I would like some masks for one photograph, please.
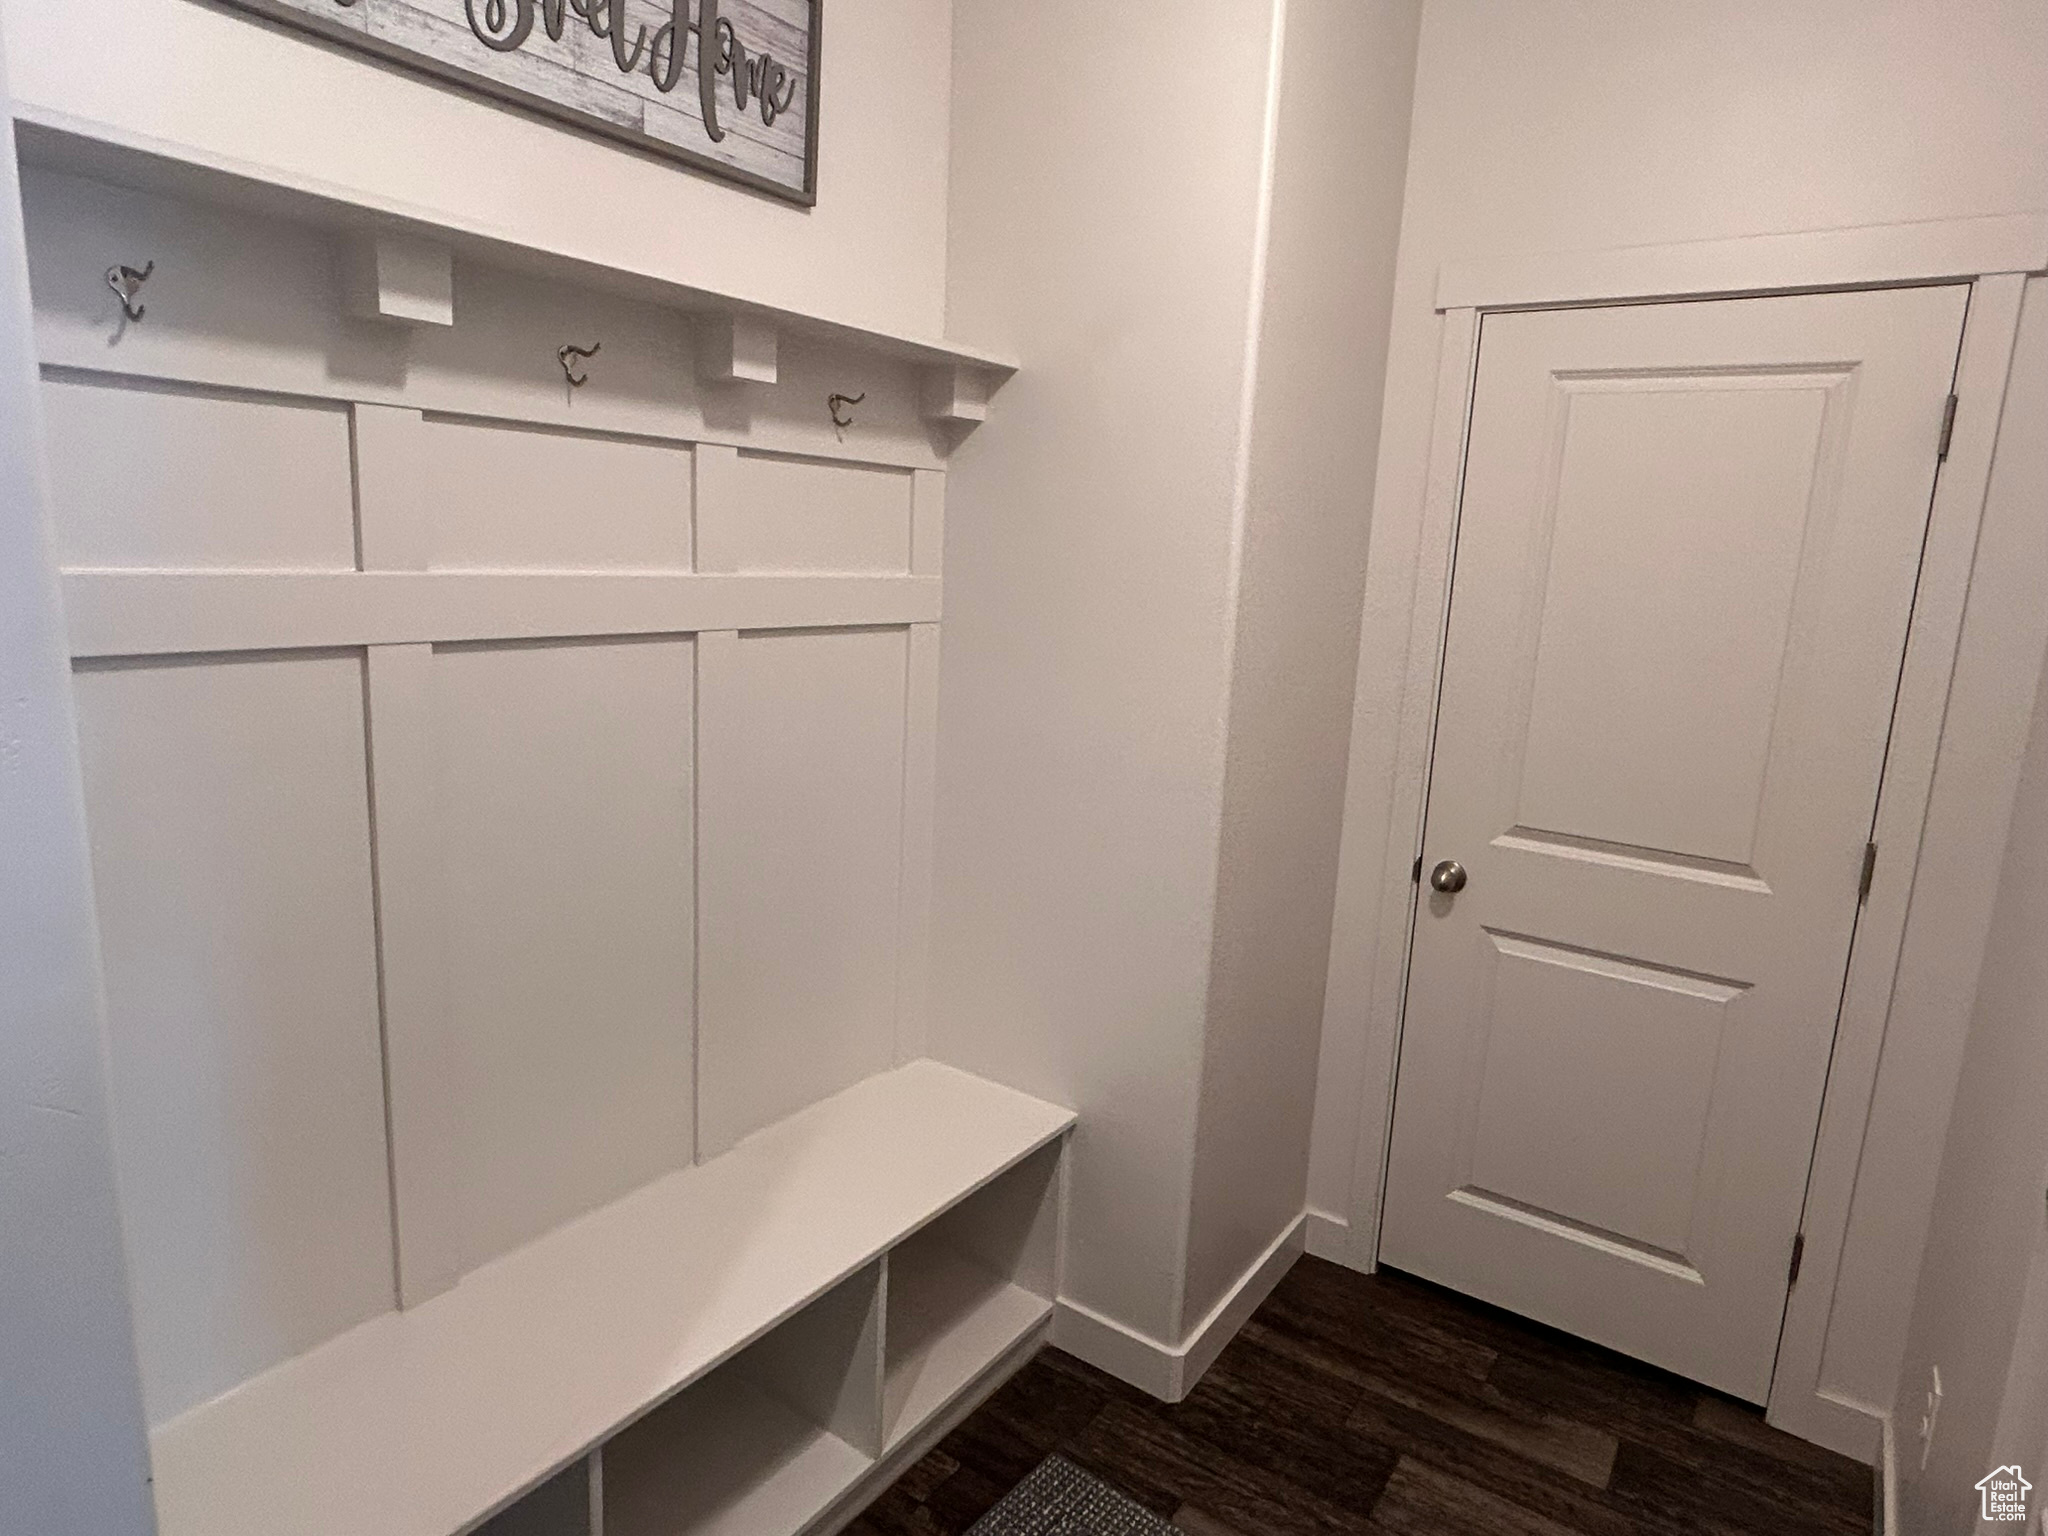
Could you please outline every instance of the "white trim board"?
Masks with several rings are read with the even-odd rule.
[[[1895,1422],[1893,1415],[1888,1413],[1881,1415],[1881,1450],[1876,1470],[1878,1485],[1874,1524],[1876,1536],[1895,1536],[1899,1533],[1898,1516],[1899,1484]]]
[[[1812,289],[1872,287],[2048,269],[2048,212],[1879,225],[1578,252],[1519,255],[1446,263],[1439,272],[1435,304],[1438,311],[1567,305]]]
[[[1350,1251],[1351,1236],[1349,1223],[1344,1218],[1312,1209],[1306,1216],[1306,1251],[1309,1255],[1341,1264],[1346,1262]]]
[[[1391,776],[1384,784],[1360,769],[1359,753],[1378,723],[1355,712],[1325,1015],[1325,1037],[1348,1027],[1368,1034],[1358,1062],[1357,1121],[1345,1226],[1350,1246],[1341,1261],[1368,1272],[1376,1267],[1379,1220],[1393,1100],[1395,1058],[1407,975],[1407,950],[1413,918],[1410,869],[1418,852],[1436,700],[1436,668],[1448,609],[1451,539],[1464,458],[1467,382],[1476,363],[1477,312],[1462,308],[1445,317],[1425,501],[1404,533],[1410,542],[1378,558],[1379,583],[1369,551],[1367,607],[1361,630],[1361,653],[1405,657]],[[1371,543],[1378,547],[1397,531],[1376,519]],[[1375,834],[1384,835],[1376,868],[1365,850]],[[1371,958],[1353,963],[1354,951]]]
[[[1768,1414],[1774,1424],[1868,1462],[1879,1454],[1880,1406],[1838,1386],[1842,1365],[1828,1345],[1855,1193],[1873,1137],[1873,1101],[1891,1020],[1908,1021],[1921,1080],[1919,1114],[1945,1114],[1988,922],[1989,889],[1981,874],[2001,859],[2020,755],[2010,738],[2025,726],[2048,641],[2048,617],[2033,598],[2048,580],[2048,540],[2011,530],[1995,552],[1979,545],[2024,280],[2016,271],[2048,266],[2048,216],[2028,215],[1447,265],[1440,278],[1441,350],[1425,492],[1418,505],[1375,508],[1361,644],[1361,706],[1377,658],[1402,658],[1391,777],[1374,768],[1386,716],[1356,713],[1324,1033],[1349,1032],[1355,1112],[1347,1207],[1316,1233],[1317,1251],[1361,1269],[1374,1268],[1413,909],[1410,871],[1420,841],[1481,309],[1974,280],[1957,390],[1962,402],[1950,457],[1942,469],[1879,811],[1880,870],[1856,943],[1808,1194],[1806,1268],[1789,1304]],[[1923,1228],[1935,1170],[1899,1168],[1896,1153],[1882,1173],[1906,1231]]]
[[[235,572],[71,570],[62,579],[73,657],[115,657],[701,632],[705,631],[933,625],[940,619],[940,577],[898,575],[752,575],[682,572]]]
[[[1296,1217],[1234,1283],[1211,1311],[1177,1346],[1165,1344],[1064,1296],[1057,1304],[1052,1333],[1053,1344],[1113,1376],[1170,1404],[1182,1401],[1304,1252],[1310,1216]]]
[[[511,1501],[706,1373],[946,1210],[1068,1131],[1072,1113],[933,1062],[920,1062],[869,1080],[759,1133],[719,1159],[668,1176],[465,1276],[459,1285],[410,1310],[389,1312],[159,1427],[152,1435],[160,1526],[166,1536],[330,1536],[341,1529],[390,1536],[446,1536]]]
[[[1808,1186],[1806,1267],[1790,1298],[1778,1359],[1779,1384],[1812,1383],[1809,1391],[1773,1393],[1772,1418],[1784,1428],[1872,1459],[1878,1450],[1875,1419],[1889,1404],[1831,1385],[1828,1357],[1857,1186],[1874,1181],[1917,1235],[1910,1248],[1916,1260],[1931,1209],[1941,1138],[1933,1138],[1917,1193],[1914,1169],[1878,1167],[1884,1151],[1869,1129],[1885,1123],[1878,1079],[1889,1055],[1896,1073],[1903,1049],[1914,1053],[1914,1097],[1945,1119],[1976,990],[2048,626],[2037,595],[2048,580],[2048,544],[2037,536],[2002,549],[1984,511],[2021,304],[2024,279],[2003,274],[1975,284],[1956,389],[1972,409],[1958,414],[1950,456],[1938,481],[1874,834],[1881,853],[1853,949]],[[1900,1346],[1907,1317],[1899,1311]]]

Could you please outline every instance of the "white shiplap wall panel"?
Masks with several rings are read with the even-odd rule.
[[[326,655],[86,669],[77,674],[81,742],[105,962],[118,1170],[148,1412],[157,1423],[392,1306],[393,1266],[373,921],[361,655]]]
[[[444,649],[433,656],[433,749],[441,851],[446,993],[459,1068],[457,1155],[466,1265],[476,1265],[692,1159],[692,670],[690,641],[675,639]]]
[[[339,405],[161,387],[129,387],[117,378],[65,375],[46,379],[42,396],[60,562],[69,567],[347,570],[356,567],[348,414]]]
[[[907,637],[903,629],[708,635],[699,638],[699,1144],[701,1156],[714,1156],[753,1130],[891,1065],[895,1051]]]

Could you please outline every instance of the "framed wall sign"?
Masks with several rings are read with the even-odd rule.
[[[815,204],[822,0],[222,0],[233,6],[807,207]]]

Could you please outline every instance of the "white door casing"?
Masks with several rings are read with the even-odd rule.
[[[1892,711],[1968,290],[1955,286],[1487,315],[1481,334],[1425,841],[1425,862],[1462,861],[1471,883],[1455,898],[1427,892],[1417,918],[1382,1238],[1386,1260],[1761,1402],[1767,1393]]]

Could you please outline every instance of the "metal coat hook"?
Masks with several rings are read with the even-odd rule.
[[[855,424],[849,408],[862,404],[866,397],[864,390],[860,395],[850,396],[836,392],[828,397],[828,409],[835,429],[843,437],[844,432]]]
[[[108,268],[105,274],[106,284],[119,300],[125,317],[132,322],[139,322],[145,317],[146,307],[135,302],[136,295],[154,272],[153,258],[140,271],[124,264]]]
[[[596,355],[602,349],[599,341],[587,349],[571,344],[559,348],[557,356],[569,385],[573,388],[579,388],[588,382],[588,372],[580,374],[576,371],[574,359],[587,359]]]

